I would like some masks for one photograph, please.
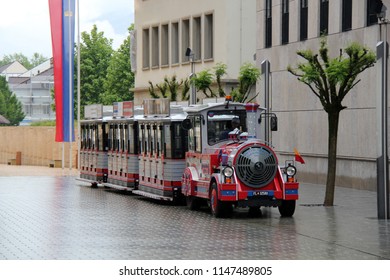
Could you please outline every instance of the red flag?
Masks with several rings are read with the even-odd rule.
[[[295,148],[294,147],[295,161],[302,163],[300,164],[305,164],[305,162],[301,155],[299,153],[297,149]]]
[[[74,32],[75,10],[75,0],[49,0],[49,5],[51,29],[54,69],[54,86],[55,94],[56,116],[56,142],[70,142],[74,141],[73,106],[73,59],[74,55],[73,51],[74,47]]]

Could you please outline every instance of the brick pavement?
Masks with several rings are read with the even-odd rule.
[[[169,259],[315,259],[328,259],[377,260],[390,259],[390,221],[376,220],[376,192],[371,192],[337,187],[334,207],[317,206],[323,202],[324,186],[308,184],[301,184],[300,195],[296,212],[293,218],[281,218],[277,209],[264,208],[262,216],[249,218],[246,211],[237,209],[232,219],[214,219],[206,208],[193,212],[182,206],[175,206],[102,188],[94,189],[75,180],[74,170],[66,175],[66,170],[42,167],[0,166],[0,260],[61,259]]]

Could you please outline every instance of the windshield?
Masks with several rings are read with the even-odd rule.
[[[229,132],[230,132],[237,128],[242,132],[247,131],[246,122],[246,110],[223,110],[221,111],[209,111],[207,115],[207,126],[208,144],[213,145],[221,141],[224,141],[228,139]]]

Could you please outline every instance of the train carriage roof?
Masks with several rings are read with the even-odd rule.
[[[233,108],[245,110],[245,104],[236,102],[229,102],[228,107],[229,108],[226,108],[227,104],[225,102],[223,103],[212,103],[201,105],[192,105],[188,107],[187,107],[183,110],[189,114],[194,114],[202,112],[211,110],[212,109],[222,110],[231,109],[235,109]]]

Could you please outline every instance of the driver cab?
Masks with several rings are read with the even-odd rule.
[[[217,104],[210,106],[194,106],[186,110],[188,114],[187,118],[188,140],[188,145],[189,151],[200,153],[204,153],[207,148],[218,148],[218,146],[229,140],[229,133],[235,129],[237,129],[241,132],[247,132],[246,116],[247,114],[245,108],[242,104],[231,106],[228,108],[223,104]]]

